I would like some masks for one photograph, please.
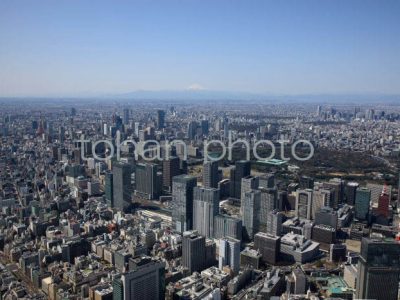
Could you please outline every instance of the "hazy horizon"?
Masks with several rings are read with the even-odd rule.
[[[264,96],[333,94],[331,95],[400,95],[400,62],[398,55],[400,51],[400,1],[315,1],[205,1],[122,1],[117,3],[100,0],[93,3],[84,1],[13,1],[0,1],[0,97],[99,97],[135,93],[188,92],[242,94]]]

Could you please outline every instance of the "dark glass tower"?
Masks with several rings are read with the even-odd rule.
[[[231,171],[230,177],[231,181],[231,197],[233,197],[239,199],[241,198],[241,184],[242,178],[243,178],[250,175],[251,167],[250,161],[242,160],[238,161],[236,161],[235,166]]]
[[[187,175],[180,175],[173,178],[172,189],[172,220],[175,230],[182,232],[193,229],[193,188],[197,185],[197,181],[196,177],[191,176]]]
[[[165,111],[163,110],[158,110],[157,113],[157,125],[159,130],[165,128]]]
[[[195,231],[188,231],[184,232],[182,242],[182,262],[183,266],[188,268],[190,274],[194,272],[201,272],[205,268],[206,248],[205,237],[201,236]]]
[[[205,163],[203,166],[203,186],[209,188],[218,188],[218,162],[216,161],[212,161]]]
[[[392,300],[398,300],[398,294],[400,270],[400,244],[396,241],[390,240],[363,238],[361,245],[361,252],[358,267],[358,273],[356,293],[356,298],[361,299]]]
[[[114,203],[113,198],[113,174],[109,171],[105,173],[105,196],[107,203],[109,207],[113,207]]]
[[[113,164],[113,193],[114,207],[120,210],[124,210],[130,205],[131,201],[132,188],[131,183],[131,169],[132,171],[131,165],[123,163],[117,163],[119,162]]]

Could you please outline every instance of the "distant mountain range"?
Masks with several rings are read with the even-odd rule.
[[[102,95],[106,98],[141,100],[222,100],[242,100],[263,101],[270,102],[268,101],[319,102],[369,102],[400,103],[400,95],[396,95],[373,93],[360,93],[338,94],[305,94],[291,95],[267,93],[258,93],[209,90],[203,89],[201,90],[166,90],[152,91],[140,90],[132,92],[110,95]]]

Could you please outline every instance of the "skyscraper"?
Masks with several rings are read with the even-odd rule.
[[[389,195],[387,191],[387,186],[385,185],[379,198],[378,202],[377,215],[387,218],[389,217],[389,210],[390,200]]]
[[[260,189],[261,193],[260,203],[259,220],[259,231],[263,232],[267,232],[268,214],[277,208],[277,191],[275,188],[271,188],[265,189],[266,188],[262,188]]]
[[[318,104],[317,109],[316,115],[319,116],[321,115],[321,109],[322,111],[320,104],[319,106]]]
[[[188,129],[187,134],[188,132],[188,137],[191,141],[192,140],[195,138],[197,132],[198,124],[196,121],[190,121],[188,125]]]
[[[239,161],[236,161],[235,165],[236,166],[231,169],[230,177],[231,183],[231,197],[238,199],[242,198],[241,197],[241,184],[242,178],[243,178],[250,175],[251,167],[250,161],[242,160]]]
[[[333,178],[328,182],[324,182],[323,185],[324,188],[332,188],[334,191],[334,197],[332,203],[332,207],[335,209],[337,209],[339,205],[339,204],[343,202],[344,194],[344,181],[339,178]]]
[[[312,209],[311,216],[312,214],[312,219],[315,219],[315,216],[318,211],[323,207],[333,207],[332,203],[334,198],[334,190],[330,188],[321,188],[313,191],[312,200]]]
[[[217,188],[218,186],[218,162],[216,161],[208,161],[210,162],[206,162],[203,166],[203,186],[206,187]]]
[[[259,177],[259,187],[268,188],[274,188],[275,186],[275,174],[273,173],[268,173],[270,174],[266,174]]]
[[[226,215],[217,215],[214,219],[214,238],[218,238],[217,239],[221,238],[230,237],[232,238],[241,240],[242,238],[242,220]]]
[[[366,188],[362,187],[357,189],[356,193],[355,206],[355,217],[360,220],[366,220],[368,216],[371,198],[371,191]]]
[[[138,122],[134,122],[134,132],[136,137],[139,137],[140,125],[140,123]]]
[[[115,162],[112,167],[113,179],[113,191],[114,195],[113,197],[114,203],[114,207],[120,210],[124,210],[130,205],[131,201],[132,188],[131,181],[131,165],[124,163],[119,162]]]
[[[158,110],[157,113],[157,126],[160,131],[161,129],[165,128],[165,111],[163,110]]]
[[[266,232],[274,236],[280,236],[282,232],[282,228],[283,218],[284,217],[283,213],[278,211],[279,210],[274,210],[267,213],[267,221]]]
[[[157,165],[150,163],[138,163],[136,165],[135,172],[136,194],[148,199],[156,199],[160,195],[161,189],[161,179],[157,173]]]
[[[307,190],[301,190],[297,191],[296,200],[296,216],[300,218],[311,220],[312,214],[312,202],[313,190],[309,189],[305,189]]]
[[[244,201],[242,218],[244,235],[244,239],[250,240],[253,239],[254,234],[259,231],[259,216],[261,196],[261,192],[258,190],[253,190],[245,193]]]
[[[181,171],[180,170],[180,159],[177,157],[171,157],[168,159],[164,159],[162,163],[163,167],[163,186],[169,190],[171,190],[172,186],[172,180],[174,176],[180,175]]]
[[[345,189],[346,203],[350,205],[354,205],[356,196],[357,189],[359,186],[359,184],[355,182],[348,182],[346,185]]]
[[[206,248],[205,237],[201,236],[195,231],[187,231],[183,233],[182,244],[182,265],[189,269],[189,273],[197,272],[201,272],[205,268],[206,262]]]
[[[214,218],[219,212],[219,190],[214,188],[194,187],[193,206],[193,229],[198,231],[198,233],[208,238],[213,237],[214,231]]]
[[[158,299],[160,300],[165,298],[165,263],[147,257],[145,258],[131,259],[129,272],[125,273],[121,276],[125,300],[144,299]]]
[[[229,238],[224,238],[219,240],[219,269],[221,269],[221,271],[224,266],[229,266],[235,274],[237,274],[240,268],[240,244],[241,244],[240,240]]]
[[[128,125],[129,123],[129,118],[130,112],[128,108],[125,108],[123,111],[123,123],[124,125]]]
[[[109,207],[113,207],[114,203],[113,198],[113,174],[109,171],[108,170],[105,174],[105,196],[107,204]]]
[[[191,176],[187,175],[180,175],[173,177],[172,188],[172,220],[175,230],[182,232],[193,229],[193,188],[197,185],[197,181],[196,177]]]
[[[397,300],[398,296],[400,269],[400,244],[393,240],[388,241],[377,239],[363,238],[361,244],[361,251],[358,266],[358,274],[356,292],[356,298],[361,299],[392,300]]]
[[[399,176],[398,181],[398,190],[397,194],[398,192],[397,199],[397,207],[400,207],[400,173],[397,175]]]
[[[202,120],[201,123],[202,134],[204,135],[208,135],[209,133],[209,121],[207,120]]]
[[[241,179],[241,192],[240,199],[243,200],[245,192],[252,191],[250,190],[258,189],[259,185],[259,177],[249,175]]]

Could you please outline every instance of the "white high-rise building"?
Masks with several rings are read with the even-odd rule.
[[[219,239],[219,269],[221,269],[221,271],[224,266],[229,266],[236,275],[239,272],[240,266],[240,241],[236,239],[229,238]]]

